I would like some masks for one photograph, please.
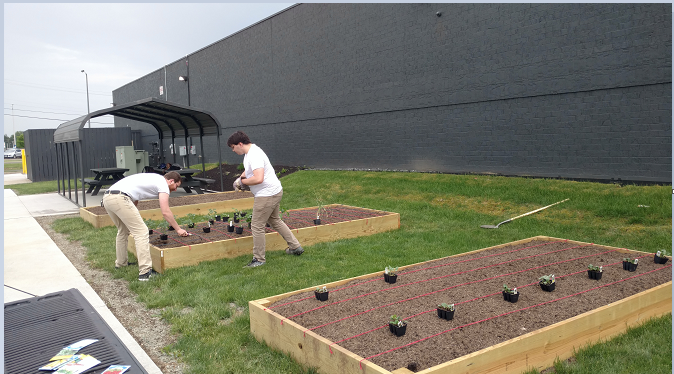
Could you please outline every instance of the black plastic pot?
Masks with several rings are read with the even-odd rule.
[[[625,261],[623,261],[623,269],[628,271],[632,272],[636,271],[638,264],[633,264],[629,262]]]
[[[168,239],[168,235],[166,234],[160,234],[160,239],[166,241]]]
[[[223,216],[222,219],[224,222],[228,222],[230,220],[230,216],[226,215],[227,216]]]
[[[217,215],[215,217],[215,221],[221,221],[221,216]]]
[[[447,320],[452,320],[454,315],[454,311],[449,311],[439,308],[437,308],[437,313],[440,318]]]
[[[212,219],[208,221],[210,222],[209,223],[212,225],[213,225],[215,221]]]
[[[656,255],[654,255],[654,262],[657,264],[665,264],[668,260],[668,258],[666,257],[660,257]]]
[[[169,226],[168,229],[168,231],[174,231],[175,229],[171,226]]]
[[[323,292],[319,292],[315,291],[315,296],[317,300],[322,301],[328,301],[329,291]]]
[[[149,229],[149,235],[152,235],[153,233],[153,229]]]
[[[209,233],[211,229],[210,227],[203,227],[203,232],[205,233]]]
[[[237,227],[236,228],[236,234],[242,234],[244,229],[242,228],[244,227],[239,227],[241,226]]]
[[[542,290],[547,291],[545,292],[550,292],[554,291],[556,284],[554,282],[549,285],[546,285],[542,283],[539,283],[540,286]]]
[[[504,300],[505,300],[512,303],[516,303],[517,302],[519,297],[519,293],[515,294],[511,294],[504,291],[503,290]]]
[[[230,226],[232,225],[228,226],[227,227],[227,231],[230,232],[234,232],[234,226]]]
[[[243,217],[245,217],[247,213],[248,212],[241,212],[240,216]]]
[[[384,280],[388,283],[392,284],[396,283],[397,279],[397,275],[393,275],[393,276],[386,274],[384,274]]]
[[[588,275],[590,279],[600,280],[602,277],[603,273],[598,271],[588,270]]]
[[[395,325],[389,323],[389,325],[390,331],[398,337],[405,335],[407,324],[403,324],[405,325],[401,326],[402,327]]]
[[[194,223],[190,223],[189,225],[188,223],[188,228],[194,228],[195,226],[195,224]]]
[[[314,219],[313,221],[315,225],[319,225],[321,224],[321,220],[319,219]]]

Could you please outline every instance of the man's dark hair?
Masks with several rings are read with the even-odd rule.
[[[166,180],[174,180],[175,183],[177,183],[181,182],[181,178],[180,174],[174,171],[167,172],[164,176]]]
[[[241,131],[237,131],[230,136],[227,142],[228,147],[241,143],[246,144],[251,144],[251,142],[249,138],[245,133]]]

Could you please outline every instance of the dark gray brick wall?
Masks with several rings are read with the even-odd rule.
[[[237,163],[241,160],[226,147],[225,140],[234,130],[243,130],[268,153],[274,163],[325,168],[359,168],[488,173],[553,177],[671,182],[671,66],[672,4],[300,4],[221,40],[165,67],[169,101],[187,104],[187,85],[176,78],[187,73],[185,59],[189,59],[190,105],[213,112],[223,126],[223,154],[227,162]],[[164,67],[113,92],[115,102],[126,102],[158,95],[158,82],[164,83]],[[204,140],[206,161],[217,161],[217,144],[213,138]],[[127,123],[116,120],[117,127]]]

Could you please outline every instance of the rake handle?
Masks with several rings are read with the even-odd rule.
[[[549,205],[523,214],[512,218],[504,222],[504,223],[507,222],[512,221],[519,218],[535,213],[553,206],[564,202],[569,200],[568,198],[566,199]]]

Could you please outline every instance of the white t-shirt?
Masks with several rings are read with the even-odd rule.
[[[262,168],[264,169],[264,179],[262,183],[249,186],[252,193],[257,197],[265,197],[274,196],[283,190],[280,182],[276,175],[274,170],[267,156],[262,149],[254,144],[252,144],[248,152],[244,157],[243,164],[245,168],[245,174],[246,178],[252,178],[254,170]]]
[[[118,190],[130,195],[133,200],[136,201],[150,199],[157,199],[160,193],[162,192],[170,194],[170,190],[168,186],[167,181],[162,175],[154,173],[139,173],[128,176],[113,184],[108,190]]]

